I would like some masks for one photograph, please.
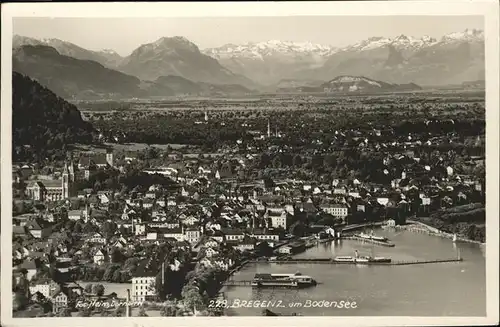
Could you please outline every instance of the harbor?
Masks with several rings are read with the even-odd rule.
[[[375,316],[394,314],[395,310],[400,314],[408,314],[416,312],[439,315],[445,312],[450,315],[470,314],[483,315],[483,298],[486,291],[482,284],[485,277],[484,254],[479,246],[467,243],[453,243],[450,239],[438,238],[422,233],[413,233],[409,231],[389,229],[385,230],[377,229],[375,234],[389,238],[397,247],[378,247],[370,243],[347,239],[327,240],[318,240],[315,246],[294,255],[287,260],[250,261],[225,282],[222,291],[225,299],[258,300],[264,301],[283,300],[286,307],[287,301],[324,300],[354,300],[360,304],[356,310],[350,312],[317,308],[301,309],[288,307],[278,310],[283,315],[298,314],[308,316],[354,315]],[[296,270],[317,280],[318,286],[299,289],[290,287],[272,288],[255,288],[251,286],[255,274],[270,273],[290,273]],[[391,258],[391,262],[366,264],[348,262],[344,263],[332,262],[333,258],[344,256],[353,256],[357,249],[361,255],[369,253],[373,257]],[[257,316],[262,314],[262,310],[249,308],[228,309],[226,315],[246,315]],[[408,291],[417,300],[411,304],[405,300]],[[481,299],[471,304],[463,299],[472,296]]]

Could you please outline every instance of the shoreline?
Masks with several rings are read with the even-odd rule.
[[[429,235],[448,239],[452,240],[454,235],[454,234],[442,231],[436,228],[421,222],[413,220],[407,220],[408,225],[400,225],[392,227],[391,228],[401,229],[406,230],[413,232],[423,232]],[[462,237],[457,234],[457,242],[460,242],[474,244],[482,246],[486,246],[486,243]],[[411,228],[415,226],[417,228]]]

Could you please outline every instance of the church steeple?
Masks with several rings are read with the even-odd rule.
[[[66,200],[67,199],[70,197],[69,190],[70,187],[69,170],[67,161],[65,161],[64,167],[62,175],[62,199]]]

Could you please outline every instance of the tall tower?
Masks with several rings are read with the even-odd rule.
[[[74,182],[75,181],[75,177],[74,166],[73,162],[71,159],[70,164],[68,168],[69,176],[69,180],[70,182]]]
[[[68,199],[70,196],[69,192],[70,184],[69,175],[69,171],[67,162],[65,162],[64,168],[62,176],[62,199]]]
[[[270,122],[268,118],[267,131],[267,136],[269,139],[271,135],[271,131]]]
[[[106,160],[107,164],[111,167],[113,167],[114,164],[113,159],[113,154],[112,150],[109,150],[109,148],[106,152]]]
[[[209,112],[205,111],[204,118],[205,122],[208,122],[208,113]]]

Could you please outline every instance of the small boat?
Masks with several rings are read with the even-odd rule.
[[[457,235],[455,234],[453,234],[453,239],[452,240],[453,242],[457,242]]]

